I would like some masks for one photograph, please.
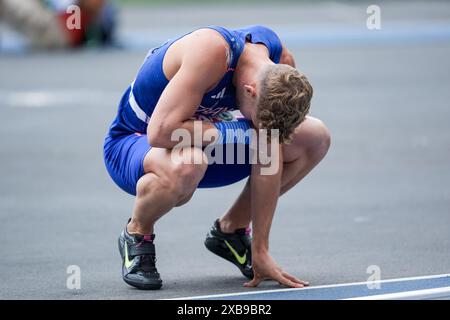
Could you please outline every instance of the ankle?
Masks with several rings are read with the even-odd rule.
[[[127,232],[130,234],[136,235],[151,235],[154,233],[153,226],[152,224],[149,228],[149,226],[145,226],[137,221],[133,219],[131,219],[126,228],[127,228]]]
[[[236,229],[245,228],[249,227],[247,226],[249,225],[244,223],[238,224],[233,221],[223,217],[219,219],[219,225],[222,232],[227,233],[234,233]]]

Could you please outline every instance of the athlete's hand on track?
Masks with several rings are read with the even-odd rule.
[[[244,284],[245,287],[255,287],[259,285],[263,280],[267,280],[269,279],[274,280],[287,287],[296,288],[301,288],[310,284],[305,281],[299,279],[291,275],[283,270],[274,260],[267,252],[263,254],[254,255],[252,261],[254,276],[253,280],[249,281]]]

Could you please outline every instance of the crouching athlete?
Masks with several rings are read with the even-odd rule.
[[[256,286],[265,279],[272,279],[287,287],[302,287],[309,284],[283,270],[269,254],[269,234],[278,198],[302,180],[325,156],[330,144],[329,131],[321,121],[308,115],[313,89],[305,76],[296,69],[293,57],[273,30],[263,26],[254,26],[233,30],[217,26],[208,26],[191,32],[151,50],[145,59],[134,80],[121,99],[116,117],[109,129],[104,145],[104,159],[108,172],[117,185],[135,198],[132,216],[119,236],[119,249],[122,260],[122,277],[127,284],[142,289],[159,289],[163,284],[156,267],[155,240],[154,227],[156,222],[173,208],[187,203],[197,188],[218,188],[247,178],[245,186],[233,205],[214,223],[205,240],[206,249],[236,265],[248,280],[244,285],[250,287]],[[202,161],[174,161],[172,154],[179,141],[172,138],[173,132],[182,129],[194,135],[194,128],[199,123],[203,132],[214,132],[213,138],[216,143],[250,145],[249,136],[227,138],[228,130],[267,129],[278,129],[277,148],[279,167],[273,175],[262,174],[263,168],[268,165],[261,161],[251,162],[246,156],[244,163],[210,163],[203,147],[210,142],[201,138],[201,146],[194,143],[184,146],[180,152],[181,158],[196,158]],[[239,110],[242,115],[240,119],[229,119],[232,110]]]

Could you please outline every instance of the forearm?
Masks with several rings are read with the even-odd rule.
[[[255,253],[262,252],[267,252],[269,248],[269,235],[279,195],[281,183],[282,166],[280,164],[276,173],[271,175],[265,175],[261,174],[261,170],[264,166],[260,164],[253,164],[250,183],[251,193],[251,209],[253,232],[252,248]],[[279,156],[277,161],[282,161]]]
[[[165,122],[160,123],[159,128],[157,123],[149,123],[148,135],[149,143],[154,147],[170,149],[177,147],[195,146],[199,147],[204,146],[210,143],[212,139],[218,136],[218,133],[213,124],[207,121],[193,120],[188,120],[178,123],[173,123],[169,125]]]
[[[175,147],[179,148],[189,146],[201,147],[211,144],[250,144],[252,135],[251,127],[248,121],[221,121],[213,123],[206,121],[194,120],[189,120],[181,123],[177,126],[166,127],[157,134],[157,130],[149,130],[149,141],[151,145],[171,149]]]
[[[296,66],[295,60],[294,57],[290,51],[284,46],[283,45],[283,49],[281,57],[279,63],[282,64],[286,64],[291,66],[295,68]]]

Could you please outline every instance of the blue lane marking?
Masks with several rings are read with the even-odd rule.
[[[450,276],[438,277],[440,278],[422,279],[397,281],[380,283],[380,289],[368,289],[367,284],[347,285],[325,288],[313,288],[292,290],[277,292],[267,292],[219,297],[206,298],[206,300],[332,300],[384,294],[427,289],[440,288],[450,286]]]
[[[433,24],[425,23],[416,25],[400,24],[384,24],[380,30],[368,30],[365,26],[343,27],[324,26],[300,28],[284,28],[276,29],[282,39],[291,47],[306,47],[310,46],[319,47],[325,46],[356,45],[371,45],[398,44],[402,45],[407,44],[416,44],[440,42],[446,42],[450,43],[450,24],[446,23]]]
[[[351,26],[331,25],[301,26],[283,26],[269,25],[275,30],[286,45],[291,48],[328,47],[355,45],[394,45],[440,43],[450,43],[450,22],[431,22],[422,21],[415,23],[382,23],[381,30],[368,30],[364,24]],[[196,27],[181,27],[167,28],[156,31],[149,29],[131,29],[119,30],[118,42],[127,49],[146,50],[159,45],[171,38],[187,32]],[[17,33],[7,30],[1,34],[0,45],[0,51],[17,53],[27,49],[27,40]],[[238,28],[242,26],[230,26]]]

